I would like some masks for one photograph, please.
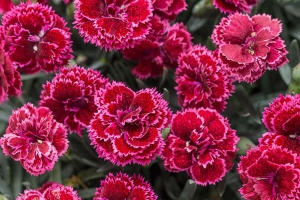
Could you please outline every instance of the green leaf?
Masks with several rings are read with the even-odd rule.
[[[0,177],[0,193],[8,197],[12,197],[12,193],[10,188],[6,182],[2,179]]]
[[[22,188],[23,172],[23,168],[19,162],[14,162],[12,166],[12,171],[13,173],[11,183],[11,187],[14,199],[15,198],[20,195],[19,194],[21,191],[22,193]]]
[[[61,162],[59,161],[57,162],[56,162],[54,167],[52,171],[50,173],[49,177],[49,181],[57,182],[58,183],[62,183],[61,165]]]
[[[78,196],[82,198],[83,199],[91,198],[95,196],[94,195],[96,188],[90,188],[86,189],[82,189],[78,190]]]
[[[227,176],[226,176],[222,178],[222,180],[217,183],[218,190],[220,197],[222,197],[225,191],[227,183]]]
[[[290,84],[290,83],[292,79],[292,72],[291,67],[288,63],[284,65],[280,68],[279,67],[279,72],[281,76],[281,77],[283,80],[287,85]]]
[[[191,179],[189,179],[186,183],[180,195],[179,199],[182,200],[192,200],[194,195],[197,188],[197,184],[195,184],[195,182]]]
[[[299,47],[298,43],[296,39],[295,39],[290,43],[289,50],[289,54],[290,64],[293,68],[294,67],[300,62],[300,58]]]

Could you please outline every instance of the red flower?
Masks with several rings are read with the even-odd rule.
[[[0,3],[0,15],[4,13],[9,11],[14,5],[11,1],[12,0],[1,0]]]
[[[230,13],[241,12],[246,11],[244,12],[250,13],[250,11],[251,7],[257,4],[257,0],[214,0],[213,3],[215,7],[220,9],[221,12],[226,13]]]
[[[95,112],[96,114],[97,108],[94,102],[94,96],[97,90],[104,86],[109,80],[105,78],[97,71],[90,69],[87,70],[82,67],[75,66],[71,68],[63,68],[60,73],[53,78],[52,83],[47,82],[47,84],[43,85],[44,89],[41,94],[41,99],[38,105],[47,107],[51,110],[53,114],[55,119],[59,122],[64,124],[70,131],[74,131],[81,135],[81,130],[89,125],[90,121],[93,117]]]
[[[28,103],[13,113],[9,120],[9,125],[6,130],[6,134],[0,139],[0,144],[3,149],[3,154],[11,156],[15,161],[20,161],[25,170],[35,176],[42,174],[53,169],[55,163],[58,159],[58,157],[63,155],[66,151],[68,147],[68,141],[66,138],[67,131],[63,125],[54,120],[50,110],[45,107],[36,108],[32,104]]]
[[[273,132],[277,134],[280,134],[288,136],[295,138],[299,138],[300,136],[300,127],[299,123],[300,117],[300,106],[299,108],[300,100],[300,95],[298,95],[292,96],[288,94],[284,96],[281,95],[277,98],[271,103],[270,102],[269,108],[265,108],[264,112],[263,113],[263,118],[262,120],[269,132]]]
[[[294,135],[289,136],[285,135],[282,135],[275,133],[268,132],[262,135],[264,136],[261,138],[259,138],[259,145],[263,145],[271,147],[272,146],[276,147],[285,148],[295,154],[300,155],[300,145],[299,136],[297,137],[292,136]]]
[[[266,69],[277,69],[287,62],[286,54],[288,53],[285,48],[284,42],[279,35],[282,28],[278,19],[271,19],[271,16],[263,14],[264,15],[256,15],[251,18],[247,15],[237,13],[232,15],[227,18],[223,18],[220,23],[213,32],[212,37],[213,41],[217,44],[220,59],[222,60],[226,67],[227,71],[239,81],[239,82],[244,81],[252,83],[262,76]]]
[[[184,108],[198,108],[202,107],[209,108],[213,108],[219,111],[223,111],[227,103],[226,101],[229,97],[233,91],[234,87],[232,83],[233,81],[227,76],[223,70],[223,65],[217,61],[217,59],[212,52],[208,50],[204,47],[198,45],[192,47],[187,51],[181,54],[178,60],[179,67],[176,70],[176,77],[175,79],[178,86],[174,87],[177,91],[178,99],[178,103]]]
[[[152,18],[152,4],[151,0],[122,0],[118,1],[110,0],[76,0],[74,5],[76,9],[75,12],[75,26],[79,31],[80,35],[83,37],[85,42],[89,42],[107,50],[118,50],[130,47],[137,43],[147,35],[150,28],[149,20]]]
[[[123,199],[130,200],[155,200],[158,198],[157,197],[149,184],[143,180],[145,179],[140,176],[141,175],[136,176],[135,174],[131,177],[126,174],[118,173],[114,176],[111,172],[106,176],[105,180],[102,180],[101,183],[100,187],[96,189],[95,196],[92,200],[119,200]]]
[[[155,13],[164,19],[173,20],[175,19],[178,14],[182,11],[186,9],[187,5],[185,1],[186,0],[152,0],[153,2],[154,13]]]
[[[54,200],[58,199],[63,200],[82,200],[78,196],[77,192],[73,190],[73,188],[69,186],[65,186],[61,184],[52,182],[47,182],[49,183],[46,183],[40,188],[33,190],[25,190],[24,194],[19,195],[16,200],[31,200],[35,199],[40,200]]]
[[[214,184],[222,179],[228,171],[232,168],[233,164],[232,160],[234,159],[236,151],[237,151],[236,146],[238,139],[235,133],[235,130],[231,129],[227,119],[226,119],[214,110],[201,108],[202,109],[188,109],[182,112],[179,112],[173,116],[171,123],[171,132],[166,139],[162,157],[164,160],[164,165],[167,170],[174,172],[185,171],[194,179],[196,183],[201,185]]]
[[[245,199],[250,200],[259,200],[288,199],[300,199],[300,169],[299,162],[297,156],[286,149],[275,147],[261,146],[261,147],[247,151],[247,155],[242,157],[237,170],[240,175],[241,179],[243,183],[243,187],[239,190]]]
[[[166,20],[161,20],[161,18],[155,15],[152,20],[152,25],[153,29],[151,33],[143,40],[132,48],[121,51],[126,59],[131,59],[139,61],[138,65],[134,67],[132,73],[141,79],[145,79],[150,77],[155,78],[162,75],[164,67],[171,68],[177,68],[177,59],[180,53],[184,52],[192,45],[191,42],[192,37],[185,27],[182,23],[177,23],[170,27],[168,25]]]
[[[21,3],[20,5],[15,7],[4,15],[2,21],[6,37],[6,43],[5,48],[11,60],[17,64],[24,73],[34,73],[44,69],[47,72],[53,71],[63,67],[68,64],[68,60],[72,58],[71,40],[70,36],[71,34],[66,26],[66,22],[52,11],[50,7],[34,3]]]
[[[14,96],[19,96],[21,93],[21,87],[22,83],[21,81],[21,77],[18,71],[16,71],[15,67],[7,55],[4,51],[3,47],[4,43],[4,39],[3,30],[1,26],[0,29],[0,104],[8,99],[9,97]]]
[[[161,132],[162,128],[168,126],[171,114],[167,106],[167,102],[162,99],[162,96],[153,89],[147,89],[134,92],[123,84],[114,82],[111,84],[107,84],[105,89],[100,89],[100,90],[96,98],[96,103],[98,106],[98,111],[91,122],[89,129],[89,137],[97,152],[99,157],[109,160],[115,164],[124,166],[129,163],[135,163],[143,165],[149,164],[155,157],[161,153],[162,141]]]

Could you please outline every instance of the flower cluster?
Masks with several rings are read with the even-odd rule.
[[[250,13],[250,11],[251,7],[257,4],[257,0],[220,0],[213,0],[213,3],[215,7],[220,9],[221,12],[228,13],[242,12],[243,11]]]
[[[154,13],[160,16],[165,19],[172,20],[174,20],[179,13],[186,9],[187,5],[185,0],[154,0],[153,3]]]
[[[225,18],[223,18],[218,26],[214,30],[212,36],[213,41],[216,42],[218,55],[224,64],[228,72],[239,82],[244,81],[252,83],[262,76],[266,69],[277,69],[288,61],[286,57],[287,53],[288,53],[285,48],[284,42],[279,35],[282,29],[281,24],[278,19],[271,19],[271,16],[265,14],[261,15],[260,14],[250,17],[247,15],[237,13]]]
[[[25,189],[24,194],[19,195],[16,200],[34,200],[32,199],[43,200],[82,200],[78,196],[77,192],[73,190],[73,188],[69,186],[65,186],[61,184],[52,182],[47,182],[49,183],[46,183],[40,188],[33,190],[26,190]]]
[[[216,109],[218,111],[222,111],[225,109],[226,101],[229,97],[233,91],[234,87],[232,83],[232,79],[225,74],[222,63],[219,63],[213,53],[202,46],[197,45],[192,47],[184,53],[182,53],[178,59],[179,66],[176,70],[176,76],[175,80],[177,84],[176,89],[178,97],[178,103],[184,108],[199,108],[203,107]]]
[[[235,130],[231,129],[227,120],[214,110],[201,108],[199,109],[187,109],[174,115],[171,122],[171,132],[166,139],[162,157],[164,160],[164,165],[167,170],[174,172],[185,171],[194,179],[196,183],[201,185],[214,184],[222,179],[225,175],[233,166],[233,160],[237,151],[236,146],[238,139],[236,135]]]
[[[0,104],[7,100],[10,96],[19,96],[21,93],[21,87],[22,83],[21,81],[21,77],[19,73],[16,69],[16,66],[13,64],[4,50],[4,36],[2,27],[0,27]]]
[[[157,197],[151,188],[151,186],[146,182],[144,180],[140,175],[136,176],[137,175],[129,176],[126,174],[118,173],[114,176],[111,172],[106,176],[105,180],[102,180],[101,183],[100,187],[96,189],[95,196],[92,200],[119,200],[123,199],[132,200],[155,200],[158,198]]]
[[[300,193],[299,176],[300,170],[299,159],[300,153],[298,120],[300,119],[298,114],[299,110],[300,95],[289,95],[283,96],[281,95],[275,99],[263,113],[263,121],[269,132],[265,133],[262,138],[259,139],[259,145],[257,149],[249,150],[246,156],[242,157],[238,169],[237,169],[241,177],[244,186],[239,190],[245,199],[253,200],[260,199],[296,199],[300,198]]]
[[[6,39],[5,50],[9,56],[10,59],[17,64],[20,70],[25,73],[34,73],[42,70],[49,72],[60,69],[61,68],[68,64],[69,59],[73,58],[71,46],[72,43],[70,36],[71,34],[66,26],[66,22],[53,11],[50,7],[35,3],[21,3],[8,12],[3,16],[2,23]]]
[[[167,106],[167,102],[163,100],[161,95],[157,93],[154,89],[146,89],[135,92],[128,88],[122,83],[113,82],[112,84],[107,84],[105,88],[100,90],[97,95],[95,102],[98,107],[98,111],[92,120],[88,130],[92,145],[95,147],[99,157],[109,160],[115,164],[124,166],[129,163],[135,163],[145,165],[151,162],[155,157],[161,153],[162,141],[161,130],[169,124],[171,114]]]
[[[50,110],[45,107],[36,108],[32,104],[28,103],[22,107],[15,111],[13,113],[9,119],[9,124],[4,135],[0,140],[0,144],[3,150],[3,154],[11,156],[15,160],[20,162],[24,168],[31,174],[36,176],[52,170],[56,161],[57,161],[59,156],[62,156],[66,151],[68,147],[68,140],[66,139],[67,131],[63,125],[54,120]]]
[[[82,67],[76,66],[70,68],[64,68],[53,78],[51,83],[47,82],[43,87],[44,89],[41,94],[41,99],[38,105],[47,107],[51,110],[53,114],[55,119],[59,122],[64,124],[70,131],[74,131],[81,135],[81,130],[89,125],[90,121],[93,117],[97,110],[97,108],[94,102],[94,96],[96,92],[101,88],[103,88],[108,81],[108,79],[104,78],[98,71],[90,69],[87,70]]]

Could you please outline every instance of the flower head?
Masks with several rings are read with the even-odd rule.
[[[4,135],[0,140],[0,144],[3,149],[3,154],[11,156],[15,160],[20,162],[27,172],[36,176],[52,170],[56,161],[58,160],[58,157],[63,155],[66,151],[68,147],[68,141],[66,138],[67,131],[63,125],[54,120],[50,110],[45,107],[41,107],[37,108],[28,102],[27,104],[15,111],[9,119],[9,124]]]
[[[175,78],[177,85],[175,88],[177,90],[178,100],[179,104],[184,108],[198,108],[202,107],[211,108],[215,109],[219,111],[223,111],[227,103],[226,101],[229,97],[233,91],[234,87],[232,83],[233,81],[227,76],[223,70],[223,65],[217,61],[217,59],[212,52],[208,50],[204,47],[196,45],[192,47],[187,51],[181,54],[178,60],[179,67],[175,70],[176,78]]]
[[[185,171],[194,179],[196,183],[201,185],[214,184],[222,179],[228,171],[232,168],[233,164],[232,160],[234,159],[236,151],[237,151],[236,146],[238,139],[233,129],[231,129],[227,120],[214,110],[201,108],[202,109],[188,109],[182,112],[179,112],[173,116],[171,123],[171,131],[166,139],[162,157],[164,161],[164,165],[167,170],[174,172]]]
[[[79,31],[80,35],[83,37],[85,42],[89,42],[107,50],[118,50],[130,47],[137,43],[147,35],[150,28],[151,28],[149,22],[152,16],[152,4],[151,0],[121,0],[117,1],[111,0],[77,0],[74,2],[75,10],[75,26]]]
[[[244,12],[250,13],[250,11],[251,7],[257,4],[257,0],[214,0],[213,3],[215,7],[220,9],[221,12],[226,13],[232,13],[246,11]]]
[[[300,127],[299,123],[300,117],[300,105],[299,107],[300,101],[300,96],[299,94],[294,96],[288,94],[285,96],[281,95],[270,103],[269,107],[265,108],[265,109],[263,113],[263,118],[262,120],[269,132],[275,132],[273,133],[289,136],[296,138],[300,138]]]
[[[66,26],[66,22],[60,17],[52,11],[50,7],[35,3],[31,3],[21,3],[3,16],[2,22],[6,38],[5,49],[12,61],[15,62],[24,73],[34,73],[43,70],[47,72],[53,71],[63,67],[68,64],[68,60],[72,58],[71,40],[70,36],[71,34]]]
[[[94,102],[94,96],[97,90],[103,87],[108,81],[108,79],[104,78],[98,71],[90,69],[87,70],[82,67],[76,66],[71,68],[63,68],[53,79],[51,83],[47,82],[43,87],[44,89],[41,94],[41,99],[38,105],[47,107],[51,110],[53,114],[55,119],[59,122],[64,124],[70,131],[74,131],[81,135],[81,129],[87,127],[94,114],[98,110]]]
[[[102,180],[101,183],[100,187],[96,189],[95,196],[92,200],[119,200],[123,199],[130,200],[155,200],[158,198],[157,197],[149,184],[143,180],[145,179],[140,176],[141,175],[136,176],[135,173],[133,176],[129,176],[126,174],[118,173],[114,176],[111,172],[106,176],[105,180]]]
[[[109,160],[115,164],[124,166],[129,163],[135,163],[145,165],[151,162],[155,157],[161,153],[162,141],[161,132],[162,128],[168,126],[171,114],[167,106],[167,102],[162,99],[162,96],[153,89],[146,89],[135,92],[130,89],[121,83],[114,82],[111,84],[107,84],[105,88],[100,90],[96,99],[96,103],[98,107],[98,111],[91,122],[89,129],[89,137],[97,152],[99,157]]]
[[[1,26],[0,28],[0,104],[8,99],[9,97],[14,96],[19,96],[21,93],[21,87],[22,83],[21,81],[21,77],[18,71],[16,71],[16,68],[11,61],[8,56],[4,51],[3,46],[4,48],[4,39],[3,30]]]
[[[277,69],[288,61],[286,57],[287,53],[288,53],[285,48],[284,42],[279,35],[282,29],[281,24],[278,19],[271,19],[271,16],[263,14],[264,15],[256,15],[251,18],[247,15],[237,13],[225,18],[223,18],[220,23],[213,32],[212,37],[213,41],[217,44],[220,59],[223,61],[228,72],[237,80],[252,83],[262,76],[266,69]]]
[[[300,180],[300,169],[299,162],[296,155],[285,149],[277,147],[260,146],[259,148],[254,149],[247,151],[247,155],[242,157],[237,170],[240,175],[241,179],[243,183],[243,187],[239,190],[243,197],[248,200],[269,199],[299,199],[300,195],[300,188],[299,184]]]
[[[154,10],[154,14],[155,13],[164,19],[173,20],[175,19],[178,14],[182,11],[186,9],[187,5],[185,0],[154,0],[153,6]]]
[[[46,183],[40,188],[33,190],[25,190],[24,194],[19,195],[16,200],[30,200],[34,199],[41,200],[54,200],[58,199],[65,200],[82,200],[78,196],[77,192],[73,190],[73,188],[69,186],[65,186],[61,184],[52,182],[47,182],[49,183]]]

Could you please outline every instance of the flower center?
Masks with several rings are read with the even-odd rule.
[[[206,140],[200,142],[197,144],[192,141],[187,141],[186,144],[186,148],[185,148],[187,152],[192,153],[193,153],[194,156],[193,157],[194,159],[199,160],[200,156],[207,151],[209,151],[213,146],[213,145],[209,138],[204,139]]]
[[[79,97],[79,98],[72,99],[68,99],[65,103],[65,109],[69,111],[78,112],[80,108],[87,104],[88,103],[88,99],[83,97]]]
[[[258,181],[263,180],[268,182],[272,187],[272,196],[275,197],[277,196],[278,191],[278,187],[276,174],[275,172],[271,172],[268,176],[260,177],[256,178]]]
[[[242,53],[245,54],[246,52],[252,55],[254,55],[254,48],[256,40],[256,33],[254,32],[252,32],[251,35],[246,38],[245,43],[245,44],[242,49]]]

